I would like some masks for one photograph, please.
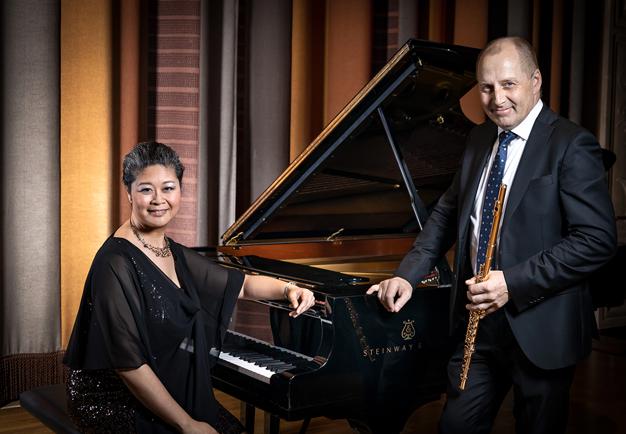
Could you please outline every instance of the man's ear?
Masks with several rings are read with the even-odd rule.
[[[534,95],[535,94],[541,95],[540,94],[542,83],[542,77],[539,69],[536,69],[532,74],[531,79],[533,91]]]

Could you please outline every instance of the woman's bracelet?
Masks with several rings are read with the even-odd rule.
[[[291,285],[295,285],[295,282],[291,281],[289,281],[285,286],[283,291],[283,295],[284,299],[288,300],[288,290]]]

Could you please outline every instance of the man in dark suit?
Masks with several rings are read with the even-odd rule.
[[[371,287],[367,293],[376,293],[388,311],[398,312],[410,297],[421,277],[433,269],[438,259],[456,244],[455,266],[456,280],[451,302],[453,331],[460,341],[448,365],[448,394],[440,424],[442,433],[485,433],[490,431],[497,412],[508,390],[513,387],[517,433],[564,433],[567,423],[569,392],[576,362],[589,354],[596,326],[586,277],[610,259],[616,250],[616,233],[613,210],[606,185],[600,146],[590,133],[556,114],[541,102],[541,76],[532,47],[522,38],[502,38],[489,43],[477,61],[477,77],[482,107],[489,120],[473,129],[468,137],[461,166],[451,186],[440,199],[408,254],[404,258],[393,277]],[[493,186],[501,182],[508,185],[495,256],[495,263],[485,282],[477,283],[474,277],[484,259],[486,241],[491,225],[489,215],[493,201]],[[458,390],[468,310],[483,310],[487,315],[480,321],[474,353],[465,390]]]

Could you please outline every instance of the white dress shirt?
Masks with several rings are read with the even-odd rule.
[[[542,100],[539,100],[523,121],[511,131],[517,135],[508,145],[507,150],[507,157],[505,165],[502,183],[506,184],[508,188],[505,195],[501,216],[502,218],[506,210],[506,206],[510,189],[527,141],[536,120],[543,106]],[[489,170],[497,152],[499,141],[498,137],[493,145],[491,155],[486,166],[483,169],[475,199],[473,210],[470,217],[470,222],[472,231],[470,251],[471,259],[475,276],[478,271],[478,266],[476,263],[477,256],[478,240],[483,203]],[[498,126],[498,136],[504,130]],[[500,219],[500,225],[502,225],[503,218]]]

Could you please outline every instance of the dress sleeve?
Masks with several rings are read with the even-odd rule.
[[[68,356],[65,361],[70,367],[78,369],[104,369],[137,368],[146,362],[146,352],[138,322],[140,309],[136,295],[135,283],[127,260],[121,256],[106,255],[95,259],[86,282],[80,308],[68,348]]]
[[[226,269],[228,278],[224,292],[222,303],[219,313],[218,324],[217,346],[221,348],[226,331],[229,327],[233,312],[244,281],[245,276],[241,271],[234,269]]]
[[[210,344],[217,348],[221,347],[225,333],[228,328],[245,277],[244,273],[239,270],[222,266],[212,260],[201,255],[189,249],[184,249],[185,257],[189,270],[194,281],[194,285],[197,289],[201,307],[215,325],[215,341]]]

